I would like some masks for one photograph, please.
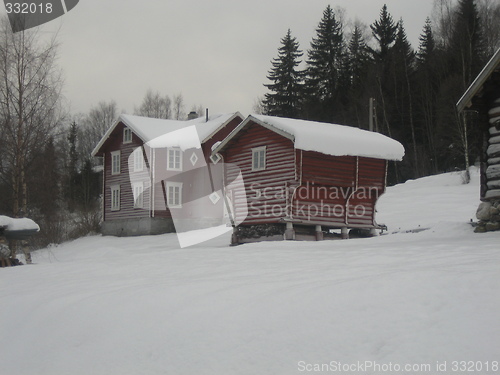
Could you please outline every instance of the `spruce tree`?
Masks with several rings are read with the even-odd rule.
[[[415,82],[415,54],[408,40],[402,18],[398,23],[398,30],[395,42],[391,53],[393,61],[395,103],[398,113],[398,119],[395,121],[401,133],[399,137],[407,144],[412,146],[407,153],[412,155],[412,178],[420,177],[419,159],[417,153],[417,136],[413,113],[413,94]]]
[[[432,24],[430,19],[431,18],[427,17],[422,33],[419,38],[419,42],[420,42],[418,51],[416,56],[417,60],[419,66],[425,66],[430,62],[435,51],[436,45],[432,28]]]
[[[308,102],[319,106],[318,110],[314,110],[314,113],[309,113],[308,117],[320,120],[331,121],[335,121],[339,119],[341,110],[340,99],[340,92],[343,87],[345,90],[346,64],[346,48],[342,29],[342,25],[335,17],[334,11],[328,5],[316,30],[317,36],[311,41],[311,48],[308,52],[308,56],[306,74],[306,85]]]
[[[368,54],[368,48],[362,34],[360,27],[356,25],[352,33],[350,41],[348,47],[348,58],[349,74],[351,83],[355,88],[361,85],[362,81],[365,77],[370,58]]]
[[[367,128],[368,120],[368,116],[367,105],[369,98],[367,94],[367,76],[371,60],[366,42],[363,36],[362,31],[359,25],[355,25],[354,29],[351,36],[347,51],[347,75],[349,82],[347,93],[348,100],[346,124],[353,125],[363,128]]]
[[[391,112],[394,108],[395,96],[394,78],[392,49],[396,40],[398,32],[398,24],[394,22],[392,17],[389,13],[385,4],[380,13],[379,19],[370,26],[373,36],[378,44],[376,48],[370,48],[374,64],[370,73],[375,80],[372,84],[372,90],[377,102],[377,113],[380,118],[378,122],[381,125],[379,129],[391,137],[393,137],[392,120],[392,116]]]
[[[71,212],[73,211],[75,203],[77,186],[76,185],[76,179],[78,172],[78,164],[79,156],[77,152],[78,126],[74,120],[70,126],[67,137],[69,148],[67,169],[66,180],[66,197],[68,201],[68,206]]]
[[[438,173],[437,140],[436,105],[437,96],[439,88],[438,61],[438,49],[435,39],[430,18],[427,18],[421,34],[419,38],[420,43],[418,51],[416,55],[416,88],[414,97],[416,106],[415,113],[416,125],[420,130],[424,139],[423,154],[425,155],[421,158],[424,168],[424,174],[434,173]]]
[[[388,12],[386,3],[384,5],[380,13],[379,20],[375,21],[370,27],[372,31],[372,33],[378,44],[378,50],[372,50],[374,58],[379,61],[383,61],[388,55],[390,51],[396,40],[398,32],[398,24],[394,22],[392,16]]]
[[[281,39],[281,46],[278,50],[278,57],[272,60],[272,67],[267,78],[273,83],[264,85],[272,92],[266,93],[263,102],[265,113],[269,115],[293,118],[298,118],[300,115],[303,90],[303,79],[304,75],[303,71],[298,68],[301,63],[302,52],[299,48],[299,44],[296,38],[292,37],[290,28],[285,37]]]
[[[451,47],[451,53],[453,56],[453,68],[459,71],[461,75],[462,91],[466,89],[482,68],[485,62],[482,27],[475,0],[459,0],[457,10],[453,31]]]

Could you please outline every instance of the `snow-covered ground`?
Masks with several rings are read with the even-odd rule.
[[[389,226],[388,234],[376,238],[315,242],[268,242],[229,247],[227,235],[195,247],[180,249],[174,234],[134,238],[90,237],[34,253],[35,265],[0,269],[0,375],[46,375],[209,374],[298,374],[302,373],[379,374],[471,373],[457,370],[481,369],[480,374],[500,374],[500,233],[475,234],[468,222],[474,216],[478,203],[478,173],[474,171],[472,184],[462,186],[459,172],[429,177],[389,188],[378,204],[378,221]],[[431,229],[417,233],[404,233],[418,227]]]

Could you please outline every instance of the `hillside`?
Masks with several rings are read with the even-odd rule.
[[[35,265],[0,269],[0,348],[0,373],[6,375],[215,374],[284,374],[329,372],[361,374],[382,373],[402,373],[411,367],[412,373],[436,373],[439,364],[443,373],[453,373],[454,361],[476,361],[473,366],[493,367],[499,359],[500,329],[498,314],[500,307],[500,233],[475,234],[468,222],[474,215],[478,202],[478,172],[473,170],[473,183],[462,186],[459,172],[428,177],[389,188],[378,204],[378,221],[390,227],[387,234],[374,238],[316,242],[268,242],[229,247],[227,236],[196,247],[179,249],[175,234],[134,238],[90,237],[36,252],[33,256]],[[430,228],[418,233],[405,233],[415,228]]]

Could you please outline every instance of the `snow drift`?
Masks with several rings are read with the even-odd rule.
[[[276,374],[329,373],[333,365],[423,366],[416,373],[436,373],[437,365],[447,364],[447,373],[452,373],[453,361],[475,361],[473,366],[494,366],[500,345],[499,309],[500,269],[499,233],[474,234],[468,222],[474,215],[478,200],[478,174],[474,171],[472,185],[462,185],[458,173],[429,177],[389,188],[378,204],[379,219],[389,226],[389,234],[375,238],[338,241],[261,243],[229,247],[229,237],[220,237],[202,245],[180,250],[173,234],[134,238],[90,237],[36,252],[33,256],[36,265],[0,270],[0,345],[1,373],[6,375],[133,374]],[[351,367],[353,374],[386,373],[371,367]],[[416,227],[430,228],[419,233],[404,233]]]

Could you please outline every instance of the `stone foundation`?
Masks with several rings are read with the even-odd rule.
[[[151,235],[161,234],[175,232],[175,228],[171,219],[161,218],[142,218],[138,219],[126,219],[105,221],[101,223],[101,232],[103,235],[120,236],[128,236]]]
[[[477,209],[476,216],[479,221],[478,225],[475,230],[476,233],[483,233],[492,231],[496,231],[500,230],[500,199],[495,201],[487,202],[482,202]]]

